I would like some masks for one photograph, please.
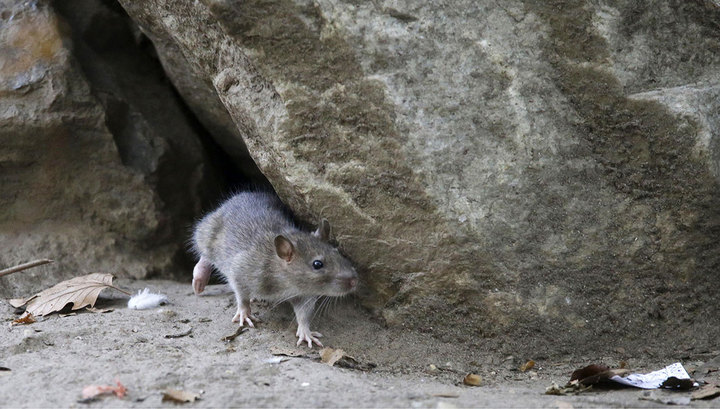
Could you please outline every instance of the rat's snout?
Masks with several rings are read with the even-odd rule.
[[[348,292],[354,291],[357,287],[358,283],[358,276],[354,269],[353,269],[350,276],[343,278],[341,284],[344,290]]]

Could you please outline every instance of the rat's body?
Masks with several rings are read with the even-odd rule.
[[[321,296],[340,296],[356,290],[358,278],[349,261],[340,255],[338,251],[327,243],[330,225],[325,220],[313,235],[299,230],[283,210],[283,205],[275,195],[263,192],[242,192],[230,198],[216,210],[208,214],[196,225],[193,236],[193,248],[200,259],[193,271],[193,288],[197,294],[203,291],[208,281],[213,266],[224,276],[236,295],[238,309],[233,320],[253,327],[249,298],[260,298],[276,302],[289,301],[293,306],[298,324],[298,345],[302,342],[322,344],[316,339],[322,334],[310,331],[309,323],[316,300]]]

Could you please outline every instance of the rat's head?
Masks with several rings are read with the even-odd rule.
[[[323,220],[317,231],[312,234],[299,232],[281,235],[277,235],[274,240],[275,250],[281,267],[286,273],[286,278],[304,295],[342,296],[356,290],[358,283],[358,275],[349,261],[340,254],[336,248],[328,244],[330,226],[328,220]]]

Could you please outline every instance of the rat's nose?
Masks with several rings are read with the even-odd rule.
[[[350,288],[355,288],[358,280],[355,278],[351,278],[353,279],[350,279],[348,283],[349,283]]]

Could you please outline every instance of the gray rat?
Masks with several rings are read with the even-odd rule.
[[[354,291],[358,283],[358,276],[350,262],[328,243],[330,225],[325,219],[313,234],[299,230],[286,213],[282,204],[276,195],[266,192],[241,192],[231,197],[218,208],[201,219],[195,227],[192,240],[193,248],[199,260],[194,268],[192,285],[196,294],[203,292],[214,266],[225,277],[235,294],[238,306],[233,322],[254,327],[250,306],[250,298],[259,298],[277,302],[289,301],[293,307],[298,325],[298,346],[305,341],[311,348],[313,343],[322,346],[318,339],[322,334],[310,330],[309,325],[316,300],[322,296],[342,296]]]

